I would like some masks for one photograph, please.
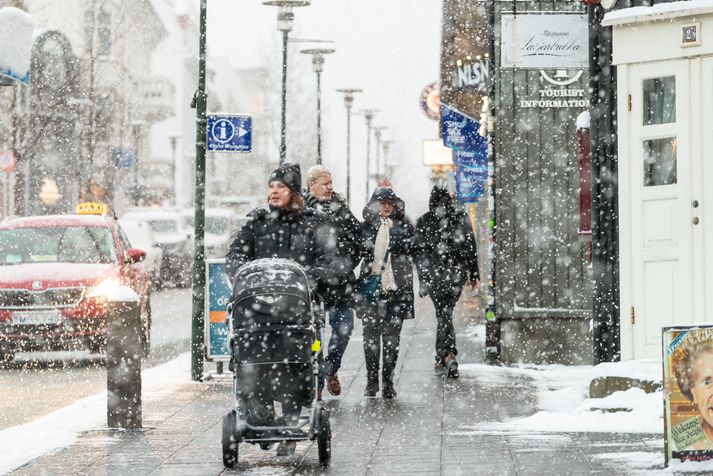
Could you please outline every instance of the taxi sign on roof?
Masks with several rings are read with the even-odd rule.
[[[104,203],[87,202],[77,204],[76,209],[76,213],[80,215],[105,215],[107,212],[107,205]]]

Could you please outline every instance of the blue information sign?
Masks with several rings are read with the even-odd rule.
[[[221,152],[238,152],[249,153],[252,149],[252,117],[247,115],[227,114],[215,114],[207,116],[207,150]]]
[[[227,321],[227,305],[232,295],[231,286],[225,268],[225,259],[212,259],[206,261],[206,298],[205,327],[207,358],[217,360],[229,360],[230,356],[228,345],[228,339],[230,332]]]

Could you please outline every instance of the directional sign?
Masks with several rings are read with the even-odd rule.
[[[247,115],[227,114],[207,115],[207,150],[211,151],[226,152],[240,152],[249,153],[252,149],[252,117]]]

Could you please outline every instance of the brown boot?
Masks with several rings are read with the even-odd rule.
[[[454,378],[454,379],[459,377],[458,367],[458,363],[454,354],[450,353],[443,359],[444,366],[447,370],[447,374],[448,378]]]
[[[335,396],[339,396],[341,393],[341,386],[337,376],[326,376],[326,385],[328,390],[331,395]]]

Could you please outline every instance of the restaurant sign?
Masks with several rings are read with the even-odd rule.
[[[501,68],[543,69],[572,68],[588,68],[588,24],[586,15],[561,13],[538,13],[503,14],[501,21]]]

